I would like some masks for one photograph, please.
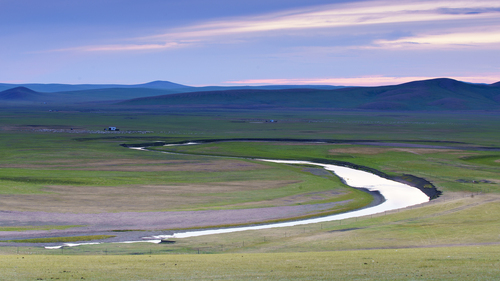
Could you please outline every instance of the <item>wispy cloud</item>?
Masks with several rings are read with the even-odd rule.
[[[158,44],[147,44],[119,45],[111,45],[87,47],[82,49],[84,51],[135,51],[146,50],[169,49],[181,46],[180,45],[180,44],[176,42],[168,42],[170,43]]]
[[[466,47],[488,46],[497,47],[500,45],[500,25],[497,29],[485,32],[452,33],[433,35],[423,35],[397,39],[398,40],[379,40],[374,42],[376,46],[384,48],[429,48],[444,47],[448,48],[459,47],[461,48]]]
[[[311,29],[386,24],[417,22],[424,22],[494,18],[500,16],[500,1],[487,0],[465,1],[461,0],[453,1],[446,0],[424,1],[408,0],[404,1],[362,1],[353,3],[311,7],[306,9],[286,11],[280,13],[213,22],[187,27],[174,32],[153,36],[151,38],[194,37],[208,37],[232,34],[244,34],[271,31],[281,31],[299,29]]]
[[[61,49],[57,51],[75,50],[80,51],[136,51],[169,49],[189,46],[182,41],[199,41],[234,42],[234,36],[260,36],[274,32],[285,33],[292,30],[295,36],[299,35],[310,36],[314,34],[311,30],[340,29],[347,27],[370,27],[390,24],[394,26],[404,23],[425,23],[458,22],[460,26],[466,26],[468,22],[483,20],[497,21],[500,17],[500,0],[406,0],[398,1],[380,0],[378,1],[362,1],[347,3],[308,7],[297,10],[289,10],[275,13],[217,20],[170,30],[166,33],[128,39],[129,44],[79,47],[70,49]],[[488,38],[488,34],[475,35],[457,31],[455,35],[447,33],[438,23],[432,26],[435,33],[441,29],[443,34],[435,35],[424,34],[411,31],[421,36],[394,40],[381,40],[374,42],[375,46],[391,48],[398,45],[421,44],[433,45],[454,44],[489,44],[493,41]],[[460,36],[468,36],[469,40],[459,39]],[[498,43],[495,38],[493,43]]]
[[[414,77],[398,77],[376,76],[366,76],[362,77],[342,78],[321,78],[313,79],[315,78],[301,79],[254,79],[235,81],[227,81],[226,84],[235,85],[233,84],[242,85],[331,85],[354,86],[371,86],[394,85],[413,81],[422,80],[433,79],[438,77],[426,77],[422,76]],[[471,76],[462,76],[448,77],[456,80],[474,83],[485,83],[489,84],[497,82],[500,80],[500,72],[499,75]]]
[[[166,42],[168,43],[156,44],[126,44],[108,45],[90,46],[86,46],[71,48],[65,48],[61,49],[51,50],[48,52],[72,51],[87,52],[110,52],[133,51],[141,51],[154,50],[169,49],[178,48],[184,44],[173,42]]]

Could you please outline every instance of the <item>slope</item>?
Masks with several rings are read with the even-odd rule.
[[[0,92],[0,100],[7,101],[36,101],[42,99],[45,95],[41,93],[37,92],[25,87],[16,87]]]
[[[157,105],[179,107],[200,107],[205,108],[209,107],[224,108],[263,108],[344,109],[389,110],[491,110],[500,109],[500,88],[493,85],[486,85],[470,84],[446,78],[418,81],[393,86],[344,88],[330,90],[314,89],[291,89],[269,90],[247,89],[219,91],[192,92],[158,96],[139,98],[117,103],[123,106],[148,106]]]
[[[76,85],[68,84],[38,84],[34,83],[30,84],[4,84],[0,83],[0,90],[10,89],[16,87],[26,87],[36,91],[43,92],[65,92],[70,91],[93,90],[98,89],[121,88],[138,88],[161,89],[165,90],[180,89],[187,89],[191,88],[191,87],[167,81],[155,81],[147,83],[131,85],[109,84],[74,84]]]

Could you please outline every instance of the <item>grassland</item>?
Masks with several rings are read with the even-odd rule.
[[[0,246],[0,279],[110,279],[251,279],[260,278],[274,280],[307,279],[451,279],[499,279],[498,186],[500,181],[497,152],[480,150],[481,146],[499,147],[498,128],[500,120],[494,113],[448,114],[422,113],[238,111],[174,112],[106,111],[100,110],[77,111],[69,108],[55,112],[26,110],[5,110],[0,113],[0,199],[5,210],[96,212],[202,210],[220,210],[334,202],[347,199],[359,199],[351,207],[363,205],[367,199],[352,191],[332,175],[321,174],[309,167],[282,165],[230,158],[226,156],[290,159],[316,159],[344,161],[373,168],[391,175],[411,174],[428,180],[444,192],[443,196],[425,205],[375,216],[297,227],[265,230],[183,239],[173,244],[101,244],[51,251],[32,246]],[[171,147],[167,150],[188,153],[181,155],[125,149],[119,145],[159,141],[170,142],[235,138],[278,138],[339,140],[341,144],[310,144],[262,142],[245,143],[235,142],[214,143],[188,147]],[[436,149],[391,146],[385,147],[345,143],[350,140],[446,146],[452,147]],[[19,225],[2,225],[1,232],[51,231],[63,226]],[[118,126],[121,133],[103,132],[103,127]],[[162,193],[166,186],[177,192]],[[264,122],[273,118],[277,123]],[[328,194],[331,189],[339,193]]]
[[[111,238],[115,237],[111,235],[89,235],[87,236],[79,236],[57,237],[39,238],[27,239],[7,240],[4,242],[25,243],[59,243],[76,242],[89,241],[98,240],[102,240],[110,238]]]
[[[498,229],[500,222],[500,197],[496,195],[477,195],[472,197],[457,193],[433,201],[423,205],[364,217],[300,226],[230,233],[221,235],[212,235],[179,239],[173,239],[176,244],[151,244],[147,243],[127,244],[104,244],[92,246],[84,246],[65,249],[64,253],[71,255],[92,254],[101,254],[105,253],[118,255],[137,254],[190,254],[259,253],[343,251],[377,249],[423,248],[459,246],[494,245],[500,244]],[[40,249],[34,250],[39,254],[62,254],[56,251]],[[4,248],[3,253],[15,253],[16,248]]]
[[[453,247],[421,249],[375,250],[327,252],[260,254],[190,255],[103,256],[27,256],[0,256],[3,280],[45,280],[54,279],[73,280],[77,279],[96,280],[251,280],[259,279],[270,280],[435,280],[497,280],[500,275],[498,255],[500,246],[476,246],[472,247]]]
[[[329,191],[337,187],[338,194],[357,192],[348,189],[334,176],[317,176],[300,168],[253,161],[147,153],[121,148],[116,140],[100,139],[93,141],[75,141],[70,134],[46,133],[6,132],[7,137],[2,139],[5,146],[13,148],[2,150],[3,156],[0,162],[0,180],[2,184],[0,194],[9,195],[0,198],[2,205],[10,210],[28,211],[79,212],[125,211],[188,210],[249,207],[247,203],[253,203],[254,207],[283,205],[275,200],[286,197],[295,197],[293,204],[309,202],[314,203],[308,194]],[[334,195],[317,201],[337,201]],[[43,199],[36,204],[31,204],[36,198]]]
[[[467,279],[496,280],[500,275],[499,265],[500,243],[498,235],[500,197],[496,195],[462,196],[455,194],[425,205],[375,216],[290,228],[261,230],[248,232],[180,239],[174,244],[111,244],[91,245],[56,250],[22,247],[2,247],[0,256],[3,280],[36,278],[87,279],[115,280],[120,278],[158,280],[167,278],[175,280],[183,279],[208,280],[243,280],[261,278],[268,280],[340,280],[351,279],[374,280],[448,280]]]
[[[244,157],[251,157],[277,159],[298,159],[315,161],[320,160],[327,161],[331,160],[351,163],[379,170],[391,176],[409,174],[426,179],[438,186],[441,191],[499,192],[497,185],[500,181],[499,171],[495,161],[500,160],[500,153],[493,155],[491,151],[463,150],[461,146],[457,146],[444,149],[401,147],[396,144],[382,147],[366,145],[340,144],[310,144],[279,142],[219,142],[192,146],[154,147],[155,150],[205,155],[228,155]]]
[[[38,230],[47,230],[66,229],[75,227],[79,227],[82,225],[67,225],[63,226],[59,225],[44,225],[42,226],[14,226],[16,227],[8,226],[4,226],[0,227],[0,231],[19,231]]]

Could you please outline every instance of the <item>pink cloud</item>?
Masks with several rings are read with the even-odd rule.
[[[345,4],[335,4],[309,7],[302,10],[291,10],[278,13],[209,22],[179,29],[175,32],[150,36],[150,38],[189,38],[219,36],[233,34],[256,33],[279,30],[329,28],[386,24],[392,24],[414,22],[423,22],[461,20],[473,20],[497,18],[500,5],[497,0],[478,0],[474,1],[464,0],[434,0],[420,1],[410,0],[394,1],[382,0],[380,1],[361,1]],[[456,10],[459,11],[466,10],[470,13],[450,12]],[[449,12],[443,12],[442,7],[447,7]]]
[[[397,77],[375,76],[369,76],[365,77],[340,78],[296,79],[254,79],[235,81],[227,81],[226,84],[251,85],[328,85],[351,86],[372,86],[395,85],[413,81],[440,78],[438,77],[425,77],[421,76],[411,77]],[[457,80],[474,83],[486,83],[488,84],[500,81],[500,73],[499,75],[483,76],[476,76],[446,77]]]

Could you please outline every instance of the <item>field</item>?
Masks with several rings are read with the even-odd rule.
[[[89,241],[116,242],[183,229],[250,224],[322,215],[359,208],[370,203],[371,197],[366,193],[347,187],[334,175],[309,166],[272,164],[246,158],[295,159],[346,162],[376,170],[388,176],[403,178],[408,175],[427,180],[444,194],[424,205],[367,217],[302,226],[179,239],[173,244],[127,244],[105,243],[49,251],[41,246],[56,244],[49,240],[39,243],[0,242],[1,279],[142,279],[254,279],[258,277],[273,280],[308,279],[477,279],[486,280],[499,278],[500,172],[500,141],[497,130],[500,120],[495,113],[407,113],[360,112],[218,111],[161,110],[97,109],[79,110],[68,108],[49,111],[45,109],[8,108],[0,113],[0,240],[58,239],[62,242],[77,236],[106,235]],[[212,140],[227,140],[191,146],[152,146],[150,152],[128,149],[119,144],[136,145],[155,142],[176,143]],[[120,132],[102,131],[109,126],[120,127]],[[99,223],[86,218],[94,215],[103,217]],[[157,222],[162,213],[165,221]]]
[[[44,280],[56,279],[69,280],[81,279],[100,280],[251,280],[259,279],[270,280],[423,280],[496,280],[500,274],[498,256],[499,246],[467,247],[385,250],[341,251],[294,253],[260,254],[185,255],[117,256],[18,256],[1,256],[3,280],[33,279]]]

